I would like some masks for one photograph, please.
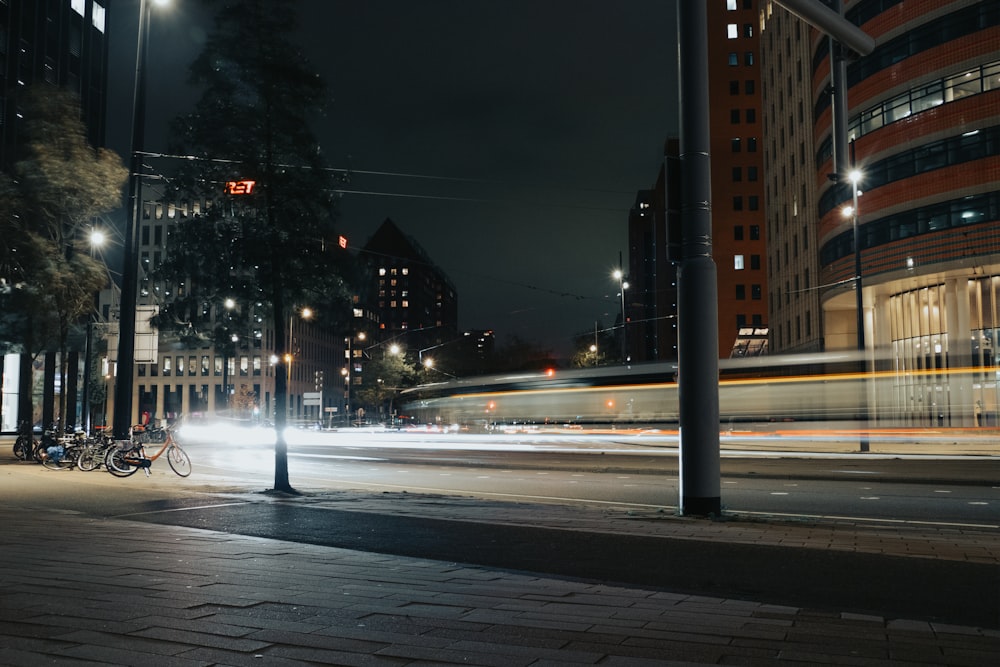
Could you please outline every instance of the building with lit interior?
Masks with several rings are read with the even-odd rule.
[[[107,27],[108,21],[107,2],[92,0],[67,0],[61,3],[42,0],[0,0],[0,171],[9,172],[17,159],[21,142],[20,127],[24,120],[22,97],[25,90],[34,85],[51,85],[72,91],[80,96],[82,117],[89,141],[94,147],[104,146],[106,124],[108,49]],[[0,431],[14,431],[19,420],[50,422],[54,421],[56,352],[46,352],[41,363],[33,363],[29,355],[9,354],[0,356]],[[67,423],[77,423],[81,411],[82,373],[69,372],[64,388],[67,399]],[[73,349],[68,354],[69,369],[81,368],[83,352]],[[32,387],[38,392],[35,416],[30,413],[28,397]]]
[[[1000,2],[960,0],[853,0],[844,2],[844,16],[876,40],[871,55],[848,57],[846,72],[846,131],[854,180],[833,168],[834,124],[831,96],[831,50],[829,40],[773,1],[761,6],[767,229],[769,240],[771,346],[776,352],[864,349],[868,368],[893,373],[894,383],[875,400],[873,415],[912,425],[972,426],[997,424],[997,346],[1000,341],[1000,12]]]
[[[712,252],[718,271],[719,358],[766,355],[770,290],[768,281],[767,236],[764,213],[763,132],[761,108],[759,0],[713,0],[707,4],[708,80],[712,199]],[[640,191],[629,217],[629,274],[627,339],[633,361],[677,359],[676,303],[677,299],[676,268],[668,261],[678,248],[679,240],[667,238],[671,225],[679,233],[679,142],[675,138],[665,142],[665,160],[652,189]]]
[[[139,422],[146,413],[153,418],[171,419],[183,415],[193,418],[220,417],[259,422],[273,419],[275,406],[274,377],[276,356],[272,323],[257,310],[257,304],[227,300],[205,305],[207,314],[224,343],[209,337],[191,339],[168,331],[158,331],[148,323],[164,299],[169,299],[170,287],[153,284],[147,276],[170,251],[168,239],[172,223],[200,213],[213,203],[206,201],[179,202],[144,200],[139,223],[139,283],[136,322],[135,365],[133,371],[133,422]],[[346,411],[339,381],[344,364],[344,340],[310,323],[308,309],[300,307],[292,317],[287,330],[293,357],[288,367],[289,420],[325,421]],[[113,385],[116,368],[106,360],[116,358],[117,328],[120,291],[114,287],[101,293],[99,314],[109,349],[100,369],[109,385]],[[109,392],[105,415],[114,414],[113,392]],[[318,406],[307,395],[323,394]]]

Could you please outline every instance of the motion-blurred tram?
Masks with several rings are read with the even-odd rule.
[[[969,400],[956,405],[957,388],[980,382],[969,374],[973,369],[902,374],[894,370],[868,371],[855,352],[785,355],[721,360],[719,367],[720,428],[757,423],[821,423],[828,426],[876,421],[883,426],[976,426],[980,417]],[[459,379],[421,385],[402,392],[399,408],[419,424],[460,425],[480,431],[517,425],[595,427],[606,425],[659,428],[677,427],[678,419],[678,365],[674,363],[651,363],[566,370],[555,369]]]

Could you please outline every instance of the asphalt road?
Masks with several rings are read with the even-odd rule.
[[[661,446],[638,445],[609,438],[474,438],[450,435],[347,434],[306,434],[289,446],[293,485],[305,488],[352,488],[446,494],[465,494],[507,500],[589,502],[610,507],[675,511],[679,491],[677,450]],[[797,517],[837,517],[886,522],[928,522],[953,526],[971,525],[993,527],[1000,525],[1000,457],[970,457],[834,454],[812,451],[784,457],[772,452],[723,456],[721,490],[724,509],[746,515]],[[200,468],[224,476],[261,474],[262,478],[273,473],[273,450],[270,445],[245,443],[223,446],[195,445]]]

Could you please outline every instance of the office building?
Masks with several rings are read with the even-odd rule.
[[[1000,335],[1000,63],[1000,3],[990,0],[921,1],[855,0],[844,3],[844,16],[875,39],[875,52],[864,56],[846,55],[846,163],[860,175],[856,183],[834,168],[834,121],[831,100],[831,50],[829,40],[776,3],[766,2],[761,8],[767,202],[766,209],[771,292],[771,345],[775,351],[864,349],[868,369],[896,374],[892,391],[876,397],[874,416],[910,425],[975,426],[997,423],[997,346]]]

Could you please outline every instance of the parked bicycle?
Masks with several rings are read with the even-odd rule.
[[[45,430],[36,450],[36,457],[46,468],[59,470],[75,468],[79,453],[85,442],[85,436],[81,433],[67,436],[57,437],[54,430]]]
[[[109,448],[105,456],[104,463],[109,473],[118,477],[127,477],[142,469],[148,477],[152,462],[165,455],[170,468],[179,476],[186,477],[191,474],[191,464],[189,456],[176,442],[173,437],[172,428],[167,428],[166,436],[160,449],[150,456],[145,454],[145,443],[140,440],[133,440],[129,446],[123,448],[116,446]]]
[[[28,460],[32,459],[38,446],[38,442],[33,436],[29,425],[22,421],[18,429],[19,433],[13,446],[13,452],[16,458],[20,460]]]
[[[87,439],[86,443],[80,448],[76,463],[77,467],[84,471],[92,471],[104,465],[105,458],[109,449],[115,446],[114,440],[107,434],[102,432],[94,435]]]

